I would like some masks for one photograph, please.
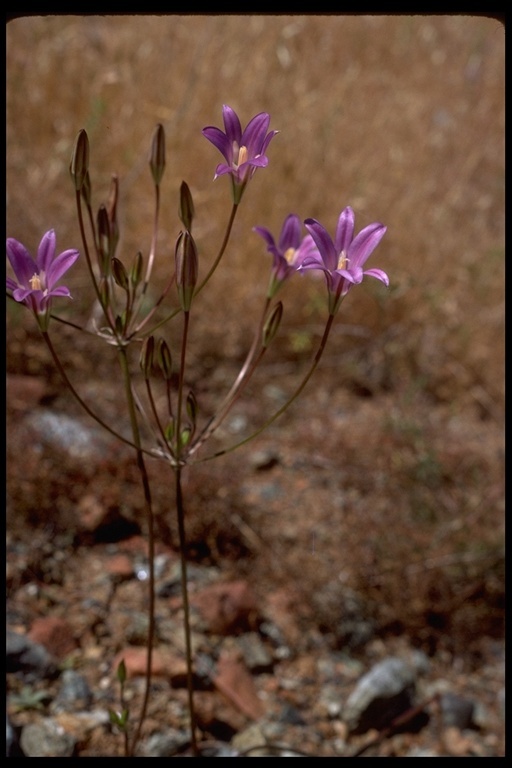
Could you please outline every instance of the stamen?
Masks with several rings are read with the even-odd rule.
[[[294,256],[295,258],[296,249],[292,247],[290,247],[285,251],[284,256],[284,257],[289,265],[293,263]]]
[[[30,278],[29,282],[32,289],[33,290],[42,290],[42,285],[40,277],[38,274],[34,274],[32,278]]]
[[[342,251],[339,256],[337,269],[346,269],[348,265],[349,261],[344,251]]]
[[[246,146],[242,145],[240,148],[238,156],[238,166],[242,165],[243,163],[247,161],[248,155],[248,151]]]

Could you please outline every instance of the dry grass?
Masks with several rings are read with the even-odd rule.
[[[393,485],[429,523],[419,534],[418,519],[405,519],[402,506],[392,527],[375,508],[373,524],[383,534],[389,560],[401,559],[412,536],[421,551],[423,535],[430,541],[435,504],[456,505],[458,526],[441,551],[471,551],[471,540],[489,539],[484,504],[486,478],[473,466],[462,468],[474,500],[460,499],[461,485],[444,500],[437,492],[444,481],[439,466],[456,475],[464,464],[465,431],[458,454],[454,434],[443,440],[448,415],[485,441],[489,423],[496,427],[488,446],[489,475],[499,498],[492,500],[491,550],[501,540],[503,463],[495,442],[503,421],[504,371],[504,29],[496,20],[469,16],[172,16],[66,17],[18,18],[7,27],[7,233],[35,249],[43,232],[54,226],[62,248],[80,245],[67,166],[77,131],[85,126],[90,137],[94,205],[106,200],[111,171],[120,174],[122,197],[122,256],[129,261],[138,249],[148,252],[153,203],[146,155],[155,123],[162,122],[167,134],[168,166],[164,181],[158,277],[165,278],[180,225],[177,215],[179,185],[184,178],[193,192],[197,213],[197,238],[203,265],[211,262],[222,236],[230,205],[227,180],[211,181],[218,154],[199,132],[206,124],[220,125],[222,103],[233,106],[245,122],[258,111],[268,111],[280,133],[270,146],[270,168],[257,174],[241,208],[226,259],[231,268],[218,271],[197,322],[196,358],[238,355],[246,341],[252,315],[266,286],[268,258],[251,226],[259,223],[277,232],[287,212],[316,217],[333,230],[341,208],[353,205],[358,228],[379,219],[389,230],[373,261],[391,275],[391,290],[369,280],[346,300],[341,319],[353,331],[342,334],[343,355],[333,349],[322,380],[324,386],[349,382],[394,402],[376,431],[388,444],[387,465],[379,470],[392,475]],[[299,281],[289,286],[284,340],[279,353],[295,360],[321,323],[317,285]],[[22,354],[31,319],[9,305],[8,368],[32,370]],[[79,294],[87,279],[85,265],[74,274],[75,307],[85,314],[88,308]],[[388,584],[378,584],[386,600],[404,588],[391,575]],[[370,447],[369,469],[379,465],[383,442]],[[422,587],[411,575],[408,595]],[[358,446],[354,436],[354,468],[356,472]],[[444,527],[435,534],[446,543]],[[338,370],[328,367],[338,355]]]

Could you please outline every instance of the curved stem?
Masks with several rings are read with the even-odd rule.
[[[197,295],[207,283],[216,269],[223,255],[228,243],[234,221],[238,208],[238,204],[234,202],[232,209],[222,244],[221,245],[219,252],[214,262],[206,276],[196,289],[194,295]]]
[[[194,442],[188,454],[189,458],[197,451],[219,426],[241,393],[243,388],[248,382],[261,359],[267,347],[261,349],[258,358],[254,359],[258,343],[261,337],[264,321],[271,299],[267,297],[258,327],[254,336],[252,344],[243,365],[238,374],[236,379],[217,411],[202,430]]]
[[[133,448],[137,447],[134,443],[129,440],[113,429],[100,417],[94,412],[80,396],[69,379],[58,357],[47,331],[42,330],[42,334],[51,354],[55,364],[64,382],[85,412],[113,436]]]
[[[111,329],[114,330],[115,327],[110,313],[104,303],[100,293],[98,283],[95,276],[90,255],[86,237],[81,204],[81,195],[80,191],[76,191],[76,197],[77,209],[79,225],[84,251],[89,272],[96,296],[101,306],[106,319]]]
[[[184,325],[181,346],[180,366],[178,388],[178,396],[176,418],[176,456],[179,461],[181,452],[182,447],[181,442],[181,422],[183,395],[186,352],[189,324],[189,311],[184,311]]]
[[[197,744],[196,731],[196,720],[194,703],[193,698],[193,673],[192,650],[190,620],[190,611],[188,595],[188,583],[186,553],[185,515],[183,500],[181,477],[182,468],[178,465],[175,470],[176,498],[176,505],[178,521],[180,553],[181,575],[181,586],[184,614],[184,626],[186,651],[187,683],[188,700],[190,720],[191,738],[191,744],[194,756],[200,756]]]
[[[133,438],[135,444],[137,463],[143,488],[148,528],[149,594],[148,617],[149,621],[148,628],[148,640],[144,698],[135,734],[129,747],[127,756],[132,757],[139,739],[141,730],[146,714],[150,691],[151,679],[152,654],[154,641],[155,627],[155,582],[154,559],[155,550],[154,535],[154,527],[151,492],[149,480],[141,447],[140,433],[137,418],[135,401],[133,397],[126,348],[119,348],[121,369],[122,370]]]
[[[232,446],[200,459],[193,463],[200,463],[226,454],[247,443],[259,435],[284,413],[289,407],[299,396],[312,376],[318,365],[323,354],[335,315],[330,313],[329,315],[319,348],[306,375],[298,387],[293,394],[283,406],[258,429],[250,435]]]

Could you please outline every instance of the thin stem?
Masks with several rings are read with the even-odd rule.
[[[137,448],[132,442],[113,429],[100,417],[94,412],[80,396],[69,379],[62,365],[47,331],[42,331],[43,337],[49,349],[55,364],[64,382],[80,405],[86,412],[93,419],[112,435],[132,448]]]
[[[243,388],[248,382],[261,359],[267,347],[262,348],[256,360],[254,359],[259,339],[261,343],[261,337],[264,321],[271,299],[267,297],[258,327],[254,336],[252,344],[242,367],[239,372],[235,381],[215,414],[209,421],[195,440],[193,445],[188,453],[189,458],[197,451],[219,426],[241,393]]]
[[[309,370],[298,387],[293,394],[283,406],[259,428],[250,435],[237,443],[227,448],[205,457],[193,463],[200,463],[226,454],[247,443],[259,435],[284,413],[289,407],[299,396],[312,376],[318,365],[325,349],[327,341],[335,315],[330,313],[329,315],[319,348],[316,353]]]
[[[216,269],[223,255],[228,243],[234,221],[238,208],[238,204],[234,202],[232,209],[222,244],[218,254],[212,266],[204,279],[196,289],[194,295],[197,295],[207,283]]]
[[[186,352],[189,324],[189,311],[184,311],[184,324],[181,347],[180,365],[178,389],[178,396],[176,420],[176,454],[178,461],[180,458],[182,445],[181,444],[181,422],[183,395]]]
[[[164,430],[161,423],[154,399],[150,381],[147,377],[146,382],[146,389],[149,402],[154,421],[155,421],[160,438],[163,442],[163,446],[172,453],[172,447],[168,443]]]
[[[176,498],[176,504],[179,534],[181,577],[181,587],[183,604],[187,675],[187,686],[191,736],[191,744],[194,756],[199,756],[196,734],[196,720],[193,696],[193,673],[192,650],[190,622],[190,611],[188,595],[188,584],[186,552],[185,513],[184,509],[181,476],[182,469],[179,464],[175,470]]]
[[[115,327],[111,316],[102,299],[92,264],[86,237],[82,211],[81,202],[81,195],[80,191],[76,191],[76,197],[77,209],[80,231],[83,244],[87,264],[91,280],[98,300],[109,325],[113,331]]]
[[[136,449],[137,466],[140,473],[144,496],[148,528],[149,592],[148,619],[149,617],[147,656],[144,699],[134,737],[128,751],[127,756],[132,757],[139,739],[142,726],[145,719],[149,698],[151,679],[152,655],[155,631],[155,582],[154,559],[155,552],[154,527],[151,492],[149,480],[141,447],[141,442],[135,402],[133,396],[126,347],[119,347],[120,363],[125,384],[126,395],[133,437]]]

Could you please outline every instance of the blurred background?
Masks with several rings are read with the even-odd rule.
[[[269,147],[269,168],[257,172],[242,202],[228,249],[195,320],[192,357],[203,390],[226,383],[212,373],[221,359],[234,369],[243,356],[267,284],[270,258],[253,225],[267,226],[277,236],[287,213],[318,218],[333,234],[340,211],[349,204],[355,209],[357,230],[376,220],[385,223],[389,231],[368,264],[388,271],[391,288],[369,279],[345,301],[317,380],[271,436],[276,446],[297,439],[328,461],[341,486],[359,491],[336,509],[350,552],[362,551],[361,506],[365,498],[365,522],[380,538],[368,556],[353,555],[355,580],[403,620],[425,615],[425,604],[442,598],[445,612],[463,605],[468,583],[475,597],[476,625],[499,626],[503,580],[504,250],[504,27],[493,18],[462,16],[168,15],[160,16],[56,16],[17,18],[7,25],[7,232],[34,252],[44,231],[56,229],[59,249],[81,246],[68,167],[75,136],[82,127],[89,133],[94,207],[106,202],[112,172],[120,176],[121,257],[128,265],[136,251],[149,252],[154,199],[147,161],[154,126],[161,122],[167,136],[167,168],[162,184],[162,210],[155,283],[168,277],[180,222],[177,214],[180,183],[185,179],[193,194],[197,218],[195,229],[203,275],[219,247],[230,210],[230,187],[226,178],[212,179],[221,154],[200,134],[204,125],[222,126],[222,104],[233,107],[244,125],[259,111],[271,113],[271,128],[280,131]],[[290,392],[289,376],[306,364],[323,329],[326,302],[323,281],[297,279],[286,288],[284,325],[259,382],[270,374]],[[28,312],[7,302],[7,371],[12,374],[55,376]],[[73,318],[87,319],[91,310],[85,262],[72,272]],[[63,352],[72,370],[90,375],[103,369],[92,353],[69,344]],[[413,549],[417,556],[407,578],[393,570],[393,563],[406,563]],[[315,574],[324,583],[336,567],[333,554]],[[319,525],[331,530],[333,510],[316,510]],[[441,572],[448,586],[440,596],[428,591]],[[13,495],[19,507],[30,503],[13,479]],[[222,475],[223,468],[213,461],[202,472]],[[407,604],[408,593],[425,602],[417,609]]]

